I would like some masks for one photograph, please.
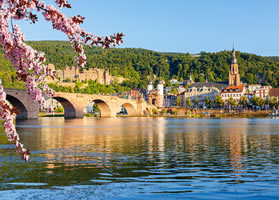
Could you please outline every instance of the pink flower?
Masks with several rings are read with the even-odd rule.
[[[84,18],[80,16],[67,18],[63,13],[52,5],[46,5],[46,3],[42,1],[38,2],[33,0],[5,0],[0,0],[0,43],[4,51],[7,58],[11,61],[17,72],[19,79],[25,82],[26,87],[32,100],[38,101],[44,110],[52,112],[53,108],[47,107],[44,96],[51,97],[55,92],[47,86],[46,81],[47,76],[54,74],[43,64],[45,61],[45,56],[43,52],[38,52],[24,43],[24,35],[21,31],[18,25],[10,26],[9,22],[11,18],[18,20],[26,19],[34,22],[34,16],[30,10],[34,10],[36,7],[38,12],[42,12],[45,20],[51,22],[54,29],[56,29],[64,33],[72,44],[73,49],[78,53],[76,60],[78,67],[84,67],[86,63],[86,58],[82,44],[89,42],[93,45],[101,45],[105,48],[122,43],[122,39],[123,33],[104,38],[99,36],[98,37],[80,28],[79,24],[83,22]],[[18,151],[23,159],[29,160],[29,150],[23,149],[23,145],[19,141],[19,137],[14,126],[13,122],[15,115],[11,105],[6,100],[6,94],[0,81],[0,116],[3,120],[4,128],[9,139],[14,141]],[[71,7],[67,0],[55,0],[55,2],[60,8],[65,7],[69,8]]]

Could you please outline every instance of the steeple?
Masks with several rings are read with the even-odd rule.
[[[150,79],[148,83],[146,93],[147,95],[151,93],[149,92],[153,90],[153,83],[151,79]]]
[[[233,47],[232,53],[232,57],[231,64],[237,64],[237,59],[235,54],[235,50]]]
[[[190,73],[189,81],[191,84],[194,83],[193,79],[191,74]]]
[[[229,85],[237,86],[240,85],[240,77],[238,68],[237,59],[235,54],[235,50],[233,46],[232,55],[232,57],[231,62],[229,74]]]

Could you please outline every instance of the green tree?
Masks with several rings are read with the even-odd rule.
[[[243,108],[246,108],[248,104],[248,100],[246,96],[244,95],[242,96],[241,97],[239,103],[239,104],[243,106]]]
[[[178,94],[178,92],[176,88],[177,87],[173,87],[171,91],[170,92],[176,95]]]
[[[167,112],[167,110],[165,109],[163,109],[159,112],[162,114],[166,114]]]
[[[278,100],[274,97],[272,98],[268,97],[267,101],[268,99],[268,102],[269,108],[274,109],[278,106]]]
[[[246,76],[246,82],[249,84],[255,83],[254,76],[252,73],[248,73]]]
[[[192,103],[190,98],[187,98],[186,102],[186,106],[189,107],[193,106],[192,105]]]
[[[231,51],[223,51],[215,53],[208,53],[204,52],[200,57],[193,57],[189,54],[164,53],[156,52],[144,49],[127,48],[123,49],[104,49],[97,47],[93,47],[84,47],[87,58],[87,68],[94,68],[109,69],[111,75],[127,78],[121,86],[131,88],[146,87],[150,77],[154,78],[153,75],[161,76],[166,82],[166,86],[171,86],[169,79],[173,77],[177,79],[189,79],[190,73],[195,81],[205,81],[206,77],[210,81],[221,81],[228,80],[228,75],[231,57]],[[240,69],[241,81],[248,83],[256,83],[262,80],[264,84],[279,88],[279,59],[259,56],[246,53],[236,52]],[[62,70],[67,66],[73,66],[75,62],[74,58],[75,54],[72,50],[71,43],[63,41],[29,41],[28,44],[38,51],[44,51],[46,55],[46,64],[53,63],[58,70]],[[15,70],[2,51],[0,51],[0,71],[5,72],[0,74],[0,77],[7,87],[17,87]],[[13,74],[13,78],[9,75]]]
[[[95,103],[94,102],[93,108],[93,112],[96,113],[100,113],[100,110],[97,104]]]
[[[206,101],[205,99],[204,103],[206,106],[207,107],[211,106],[211,101],[207,95]]]
[[[172,87],[172,83],[171,80],[169,80],[167,81],[165,86],[168,87]]]
[[[233,96],[230,96],[227,103],[228,103],[228,104],[230,108],[238,106],[237,105],[237,101],[236,100],[231,97]]]
[[[198,99],[199,98],[195,98],[195,99],[194,103],[196,108],[198,107],[198,102],[199,104]]]
[[[221,107],[219,106],[223,107],[225,105],[225,101],[223,100],[221,96],[217,95],[216,97],[215,95],[215,106]]]
[[[265,104],[265,100],[264,99],[260,97],[255,96],[251,99],[251,103],[256,106],[263,107]]]
[[[173,109],[169,112],[173,115],[177,115],[178,114],[178,110],[175,109],[174,111]]]
[[[174,104],[176,105],[174,106],[178,106],[181,107],[182,105],[181,104],[181,100],[178,96]]]
[[[158,110],[156,108],[152,108],[152,113],[154,114],[158,114]]]

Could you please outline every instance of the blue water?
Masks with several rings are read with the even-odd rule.
[[[12,144],[8,144],[4,135],[0,134],[0,199],[115,199],[119,200],[134,199],[279,199],[279,119],[186,119],[164,118],[132,118],[98,119],[91,118],[64,120],[63,118],[42,118],[38,120],[17,121],[17,129],[23,142],[31,151],[31,162],[26,162],[19,160]]]

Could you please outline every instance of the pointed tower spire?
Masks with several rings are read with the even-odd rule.
[[[193,82],[192,75],[190,73],[189,81],[192,83]]]
[[[237,64],[237,59],[235,53],[234,45],[233,44],[232,57],[231,64]]]
[[[238,68],[237,59],[235,54],[235,50],[233,46],[232,54],[232,58],[230,67],[229,76],[229,85],[237,86],[240,85],[240,77]]]

